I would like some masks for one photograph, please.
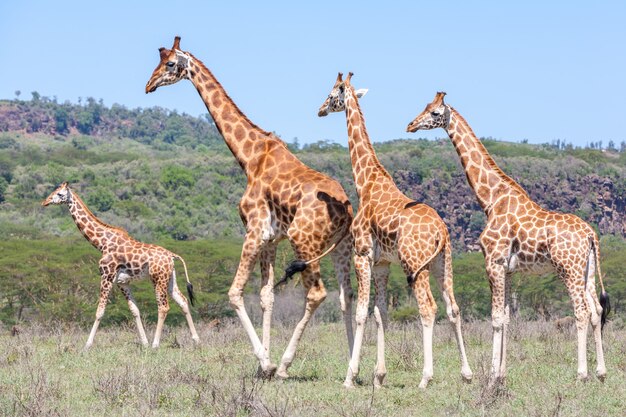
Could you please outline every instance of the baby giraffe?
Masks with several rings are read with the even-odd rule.
[[[353,175],[360,202],[360,207],[352,225],[352,232],[354,239],[354,260],[358,284],[358,298],[356,316],[356,330],[352,355],[344,386],[351,388],[358,373],[360,351],[368,309],[371,277],[373,277],[376,293],[374,313],[378,329],[378,350],[374,386],[380,387],[386,374],[384,356],[384,331],[387,325],[386,292],[390,263],[399,262],[403,268],[418,303],[423,330],[424,366],[420,388],[425,388],[433,375],[432,341],[434,321],[437,307],[430,289],[429,274],[432,270],[442,291],[448,317],[455,332],[462,365],[461,374],[466,381],[472,380],[472,372],[467,361],[461,330],[461,317],[453,292],[453,280],[450,238],[446,225],[434,209],[426,205],[411,200],[398,189],[391,176],[384,168],[378,159],[365,128],[365,123],[357,98],[365,94],[366,90],[355,91],[350,82],[351,72],[344,82],[340,72],[332,90],[317,114],[324,117],[330,112],[346,111],[349,149],[353,170]]]
[[[127,300],[130,310],[134,317],[142,344],[147,347],[148,343],[142,323],[139,310],[131,293],[129,284],[131,280],[149,276],[154,286],[158,305],[158,320],[152,347],[158,348],[164,321],[169,310],[168,292],[183,311],[186,317],[194,342],[199,343],[199,338],[194,326],[187,300],[177,286],[173,259],[178,259],[182,262],[187,280],[187,289],[190,300],[193,306],[193,289],[188,277],[186,265],[183,258],[159,246],[143,243],[135,240],[123,229],[106,224],[95,216],[65,181],[42,202],[42,206],[66,204],[78,228],[86,239],[103,254],[99,264],[101,276],[100,297],[95,321],[84,349],[89,349],[93,343],[95,335],[104,312],[113,284],[117,284]]]

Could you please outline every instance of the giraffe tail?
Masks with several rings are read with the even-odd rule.
[[[593,254],[596,267],[596,270],[598,274],[601,290],[599,301],[602,308],[601,321],[601,329],[603,329],[607,319],[608,315],[611,310],[610,300],[609,296],[604,287],[603,280],[603,276],[601,272],[601,267],[599,261],[599,244],[597,238],[594,233],[594,235],[590,237],[591,250]]]
[[[189,300],[192,306],[194,306],[195,295],[193,290],[193,286],[189,279],[188,275],[188,271],[184,260],[181,256],[174,254],[173,255],[174,258],[180,260],[183,265],[187,284],[186,287]]]
[[[294,275],[299,272],[303,272],[307,267],[308,265],[321,259],[327,255],[334,250],[339,243],[344,239],[349,232],[349,228],[347,228],[346,232],[324,252],[320,255],[312,259],[306,261],[302,260],[294,260],[285,268],[285,272],[281,280],[276,283],[274,287],[275,288],[287,282]]]

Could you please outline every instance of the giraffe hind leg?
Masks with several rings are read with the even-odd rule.
[[[286,349],[281,359],[281,362],[275,375],[282,379],[288,378],[287,370],[295,358],[296,350],[303,333],[311,318],[316,310],[326,297],[326,291],[320,275],[320,269],[319,262],[314,262],[309,264],[306,270],[302,271],[302,279],[304,287],[307,291],[305,309],[304,315],[297,325]]]
[[[168,279],[166,278],[170,274],[160,274],[152,279],[153,280],[158,308],[158,316],[157,325],[152,345],[152,348],[158,348],[160,344],[160,340],[164,324],[165,319],[170,309],[168,300],[167,291]]]
[[[449,245],[446,245],[445,249],[437,256],[431,264],[432,270],[442,294],[446,307],[446,312],[450,323],[454,331],[461,362],[461,373],[462,377],[465,382],[471,382],[473,377],[473,373],[469,365],[465,349],[461,327],[462,321],[459,308],[455,300],[453,289],[453,278],[451,250]]]
[[[199,337],[196,331],[192,317],[190,311],[189,304],[187,300],[180,290],[176,282],[176,274],[174,269],[172,275],[168,288],[170,294],[175,302],[179,305],[182,310],[184,314],[189,328],[192,336],[192,339],[196,344],[199,343]]]
[[[339,295],[340,305],[343,315],[344,322],[349,349],[349,356],[352,355],[354,340],[352,320],[352,302],[353,292],[350,277],[350,272],[352,248],[352,236],[346,236],[338,245],[331,254],[339,286]]]

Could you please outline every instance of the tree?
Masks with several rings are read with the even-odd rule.
[[[64,135],[69,132],[69,117],[67,111],[62,107],[57,107],[55,114],[55,129],[58,134]]]
[[[31,91],[32,97],[32,101],[35,102],[39,102],[41,97],[41,96],[37,91],[33,91],[32,93]]]
[[[115,201],[115,196],[108,190],[100,187],[90,194],[87,199],[89,207],[97,211],[104,212],[109,210],[113,205]]]
[[[21,91],[19,90],[17,90],[15,91],[16,101],[19,100],[19,96],[21,95]]]

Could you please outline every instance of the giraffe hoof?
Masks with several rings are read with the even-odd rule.
[[[270,380],[275,374],[277,369],[277,365],[271,364],[266,368],[268,369],[263,369],[260,365],[258,368],[257,373],[257,377],[258,377],[265,380]]]
[[[279,379],[284,380],[285,380],[289,378],[289,375],[286,369],[282,367],[276,372],[275,376]]]
[[[577,376],[577,380],[583,382],[587,382],[589,378],[587,373],[578,373]]]
[[[473,374],[471,370],[466,370],[468,371],[462,371],[461,373],[463,382],[467,383],[471,383],[473,378]]]
[[[354,389],[355,387],[354,382],[350,380],[346,380],[345,382],[344,380],[343,386],[347,389]]]
[[[383,384],[383,381],[386,375],[387,374],[377,374],[374,376],[374,380],[373,383],[375,388],[382,388]]]

